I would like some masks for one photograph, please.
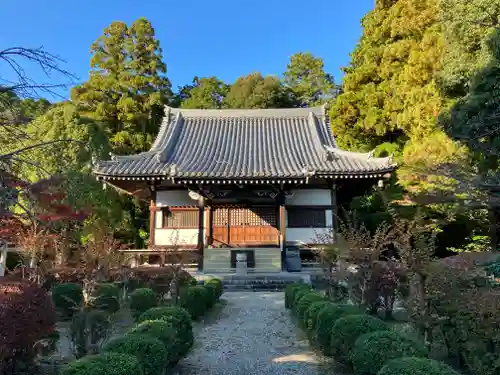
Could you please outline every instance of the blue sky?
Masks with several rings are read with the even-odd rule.
[[[152,22],[161,45],[168,70],[168,76],[175,87],[191,82],[194,75],[201,77],[215,75],[227,82],[231,82],[241,75],[256,71],[266,74],[282,74],[290,57],[295,52],[308,51],[324,59],[327,70],[339,80],[341,76],[340,68],[349,62],[349,56],[361,34],[360,19],[374,4],[374,0],[357,0],[351,1],[329,0],[304,1],[292,0],[254,0],[250,1],[226,0],[205,1],[199,0],[170,1],[150,0],[135,1],[100,0],[72,1],[2,0],[0,19],[3,30],[0,34],[0,49],[13,46],[34,47],[42,46],[48,51],[56,54],[68,61],[63,66],[83,81],[88,77],[91,44],[109,23],[120,20],[129,23],[140,17],[146,17]],[[27,71],[39,81],[46,82],[40,71],[28,67]],[[62,83],[62,77],[51,77],[53,83]],[[1,75],[5,76],[6,70],[4,65],[0,65]]]

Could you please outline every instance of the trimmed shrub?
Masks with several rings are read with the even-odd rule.
[[[135,356],[141,364],[145,375],[160,375],[164,373],[167,361],[167,350],[161,341],[149,335],[129,334],[111,341],[104,346],[103,352],[109,352],[126,354],[130,356]]]
[[[142,366],[139,360],[134,356],[126,354],[109,352],[95,355],[88,356],[70,363],[63,368],[60,375],[131,375],[142,375],[144,374]]]
[[[148,288],[140,288],[133,291],[129,296],[130,308],[135,319],[139,318],[140,315],[149,309],[157,306],[157,299],[155,294],[153,290]]]
[[[149,320],[163,320],[171,324],[176,329],[179,346],[179,354],[182,358],[186,354],[192,346],[194,341],[191,318],[189,313],[183,308],[176,306],[169,306],[167,307],[158,307],[152,308],[145,312],[140,316],[138,321],[141,322]]]
[[[101,284],[97,284],[92,294],[92,301],[91,305],[95,308],[100,310],[104,310],[110,313],[116,313],[120,308],[119,297],[120,299],[120,291],[119,287],[114,284],[110,283],[103,283]]]
[[[36,285],[25,282],[8,282],[0,281],[0,288],[0,373],[9,373],[11,365],[15,366],[17,360],[25,361],[29,361],[34,358],[34,353],[33,349],[36,342],[45,338],[49,337],[54,330],[56,319],[56,312],[52,301],[46,290]]]
[[[182,349],[177,346],[181,343],[178,342],[177,331],[173,326],[173,322],[168,322],[164,320],[148,320],[140,323],[127,334],[134,334],[149,335],[161,341],[164,345],[167,352],[167,367],[173,367],[182,357],[180,354]]]
[[[203,315],[207,311],[208,307],[206,303],[209,297],[209,292],[202,286],[191,286],[182,291],[180,297],[179,302],[181,307],[185,308],[190,314],[193,319],[197,319]]]
[[[203,288],[205,288],[207,292],[207,299],[206,304],[208,308],[212,308],[214,306],[218,299],[218,293],[217,286],[213,284],[208,284],[203,286]]]
[[[313,302],[323,301],[327,300],[325,296],[317,292],[312,292],[305,294],[299,299],[294,307],[295,314],[299,318],[301,323],[304,323],[304,316],[305,312],[310,306]]]
[[[428,354],[427,350],[423,344],[410,338],[393,331],[375,331],[377,332],[368,333],[361,336],[356,340],[349,359],[352,364],[355,373],[362,375],[375,375],[389,360],[406,357],[416,357],[425,358]]]
[[[389,330],[389,326],[385,322],[378,318],[370,315],[362,314],[358,315],[351,315],[339,318],[334,324],[331,331],[331,338],[330,345],[332,354],[342,360],[347,360],[358,337],[364,334],[379,331]]]
[[[459,375],[459,373],[445,363],[430,359],[415,357],[405,357],[392,360],[386,363],[376,375]]]
[[[331,331],[336,321],[341,317],[351,315],[357,315],[365,313],[362,309],[356,306],[347,304],[337,304],[331,303],[327,305],[318,313],[317,318],[315,336],[317,343],[325,355],[331,355],[330,340],[331,342]]]
[[[72,343],[74,354],[76,358],[80,358],[97,349],[111,335],[112,325],[107,313],[101,310],[90,309],[84,308],[75,314],[72,319],[70,327],[70,339]]]
[[[188,281],[188,285],[192,286],[196,286],[199,285],[197,279],[191,276]]]
[[[83,290],[80,284],[74,283],[64,283],[56,285],[52,288],[52,298],[55,306],[58,311],[62,316],[66,318],[70,318],[79,308],[83,303],[84,298],[83,294]]]
[[[297,291],[301,288],[306,288],[310,290],[311,289],[309,285],[308,284],[300,283],[294,283],[287,285],[285,291],[285,307],[288,309],[292,308],[293,303],[296,291]]]
[[[207,285],[215,285],[217,289],[217,297],[220,298],[220,297],[223,293],[223,281],[217,278],[211,278],[213,279],[206,280],[204,283],[205,287]]]
[[[312,292],[312,288],[310,287],[306,288],[299,288],[295,291],[294,296],[294,298],[291,307],[292,313],[295,314],[296,312],[295,307],[298,303],[298,302],[303,296]]]
[[[314,332],[317,320],[317,317],[320,311],[327,305],[332,302],[325,300],[319,300],[321,301],[316,301],[311,304],[307,309],[304,314],[303,323],[304,321],[304,327],[310,332]]]

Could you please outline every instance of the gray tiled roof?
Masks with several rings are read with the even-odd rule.
[[[167,107],[165,116],[157,137],[150,151],[130,156],[112,156],[112,160],[98,162],[94,169],[95,174],[107,176],[165,176],[199,178],[297,178],[312,174],[329,175],[362,174],[391,171],[395,167],[390,158],[373,158],[370,154],[344,151],[337,148],[323,107],[286,109],[216,110],[177,109]]]

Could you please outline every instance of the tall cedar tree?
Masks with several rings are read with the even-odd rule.
[[[171,96],[171,85],[166,76],[166,66],[163,60],[162,51],[151,24],[147,19],[141,18],[129,26],[122,22],[114,22],[104,30],[104,34],[90,47],[92,52],[90,77],[87,82],[73,89],[72,98],[82,112],[87,116],[103,122],[106,126],[115,153],[134,153],[143,151],[149,147],[157,133],[161,119],[163,106]]]
[[[500,79],[500,37],[499,28],[500,0],[443,0],[441,4],[441,14],[447,42],[444,57],[444,67],[439,77],[443,94],[451,100],[451,108],[441,116],[442,122],[452,137],[461,141],[472,151],[483,172],[498,175],[500,151],[499,123],[500,119],[499,89]]]
[[[290,88],[300,107],[309,107],[320,104],[334,97],[335,93],[335,86],[333,76],[325,72],[323,59],[314,56],[308,52],[304,53],[300,52],[293,55],[292,56],[285,72],[283,80],[286,86]]]

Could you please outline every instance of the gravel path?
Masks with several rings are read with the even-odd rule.
[[[304,335],[296,326],[291,319],[288,312],[284,307],[284,293],[274,292],[229,292],[222,297],[228,302],[214,322],[208,321],[195,326],[195,346],[187,358],[180,363],[178,369],[178,375],[248,375],[252,374],[263,375],[285,375],[289,374],[300,375],[332,375],[337,374],[329,360],[318,355],[312,351]]]

